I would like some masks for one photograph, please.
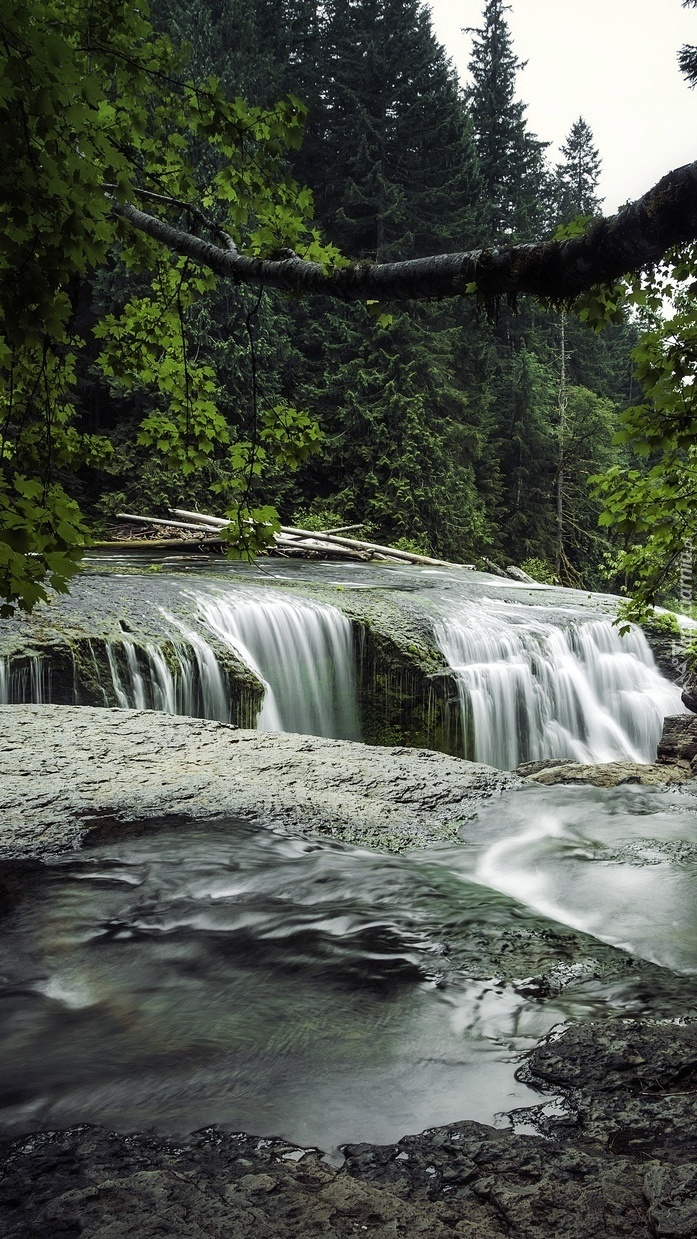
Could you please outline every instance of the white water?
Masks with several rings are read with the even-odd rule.
[[[111,684],[118,706],[122,708],[153,709],[175,714],[196,716],[200,713],[191,657],[185,648],[172,647],[170,665],[159,647],[152,643],[138,645],[125,637],[121,642],[109,642],[105,647],[111,678]],[[224,714],[206,713],[205,716],[228,721],[227,702]],[[119,651],[124,662],[119,666]],[[104,701],[108,705],[108,693]]]
[[[503,800],[496,810],[495,831],[502,836],[484,850],[473,872],[466,872],[454,852],[453,867],[462,871],[462,877],[509,896],[542,916],[675,972],[697,976],[697,956],[695,878],[697,874],[697,800],[659,790],[622,787],[611,789],[555,787],[551,789],[530,786]],[[480,812],[477,827],[485,833],[494,816],[488,805]]]
[[[261,730],[291,731],[345,739],[360,738],[355,661],[351,622],[335,608],[267,593],[236,589],[187,593],[195,605],[195,616],[189,625],[162,609],[164,626],[174,634],[168,659],[156,643],[136,643],[128,636],[105,645],[111,683],[105,690],[105,704],[110,704],[109,686],[120,708],[153,709],[181,715],[199,716],[226,722],[231,721],[231,697],[227,675],[211,642],[229,648],[264,684],[264,700],[255,725]],[[0,701],[40,701],[48,699],[42,690],[41,665],[38,658],[10,684],[7,660],[0,660]]]
[[[343,614],[332,607],[268,593],[256,595],[222,592],[193,594],[201,623],[221,642],[229,647],[255,672],[265,685],[265,696],[256,726],[261,730],[291,731],[345,739],[357,739],[360,735],[358,715],[355,661],[351,623]]]
[[[589,620],[560,610],[550,619],[536,617],[531,609],[480,601],[442,619],[436,630],[437,643],[457,677],[463,726],[473,737],[473,759],[510,770],[523,761],[557,757],[593,763],[616,760],[654,761],[664,716],[683,712],[679,688],[660,676],[643,633],[634,626],[623,638],[609,619]]]
[[[610,619],[589,619],[587,614],[558,607],[544,609],[482,597],[474,599],[452,591],[441,598],[441,619],[435,628],[438,643],[458,682],[460,716],[468,757],[502,768],[514,768],[522,761],[554,757],[594,762],[618,759],[652,762],[665,715],[681,712],[680,690],[659,675],[643,633],[635,627],[623,638]],[[165,653],[158,642],[136,642],[129,632],[106,644],[100,660],[93,644],[94,680],[101,680],[105,705],[156,710],[278,730],[350,739],[360,739],[356,661],[351,623],[338,609],[292,595],[239,583],[194,585],[183,593],[190,603],[187,623],[160,607],[163,635],[170,637]],[[37,656],[0,659],[0,702],[43,702],[51,700],[51,664]],[[224,662],[226,649],[247,666],[264,686],[264,701],[256,721],[254,695],[235,686]],[[73,698],[80,702],[80,668],[75,664]],[[104,678],[104,652],[109,673]]]
[[[14,703],[21,704],[27,703],[42,704],[50,700],[50,669],[37,654],[16,660],[9,657],[0,657],[0,704]]]

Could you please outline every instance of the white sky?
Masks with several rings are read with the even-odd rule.
[[[679,0],[512,0],[508,18],[516,56],[528,64],[518,77],[518,97],[528,105],[527,116],[530,129],[541,139],[553,143],[547,151],[553,163],[573,122],[582,114],[592,129],[603,164],[599,193],[605,197],[604,211],[609,214],[625,201],[641,196],[668,170],[697,159],[697,89],[691,92],[677,67],[676,52],[685,43],[697,44],[697,9],[683,9]],[[480,26],[485,0],[430,0],[434,27],[465,84],[472,37],[461,33],[461,28]]]

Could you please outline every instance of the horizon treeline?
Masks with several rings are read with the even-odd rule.
[[[261,468],[250,483],[253,499],[276,505],[284,522],[309,525],[363,523],[369,536],[455,560],[527,564],[543,578],[589,587],[603,585],[603,563],[609,544],[596,525],[600,505],[589,496],[586,478],[624,459],[612,442],[619,411],[634,401],[631,353],[638,333],[630,322],[595,335],[570,313],[527,303],[484,312],[471,297],[458,302],[380,306],[342,305],[222,285],[187,313],[187,351],[215,367],[223,411],[236,435],[256,434],[260,410],[288,404],[316,419],[322,432],[321,445],[290,474]],[[518,67],[502,0],[488,0],[472,40],[469,84],[464,88],[433,32],[428,7],[415,0],[157,0],[150,15],[156,28],[187,44],[191,74],[219,76],[228,91],[264,105],[292,93],[309,109],[304,143],[292,160],[291,175],[312,190],[316,221],[323,235],[354,260],[386,261],[552,236],[561,224],[602,213],[597,191],[601,161],[584,117],[573,122],[556,166],[549,162],[545,137],[531,134],[517,89]],[[152,513],[169,505],[210,507],[209,478],[178,478],[143,448],[134,448],[134,429],[147,411],[142,397],[114,389],[96,372],[82,382],[81,403],[88,426],[110,436],[116,451],[106,467],[81,478],[81,503],[103,529],[121,508]],[[110,312],[131,295],[134,279],[117,266],[96,280],[85,303],[86,321]]]

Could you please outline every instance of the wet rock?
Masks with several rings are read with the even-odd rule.
[[[342,1167],[327,1165],[318,1151],[295,1148],[285,1142],[207,1129],[175,1142],[139,1135],[123,1136],[90,1126],[34,1134],[0,1148],[0,1231],[5,1239],[21,1239],[80,1234],[85,1239],[144,1239],[161,1234],[173,1239],[296,1239],[321,1235],[331,1239],[366,1232],[383,1239],[399,1236],[535,1239],[654,1239],[658,1236],[693,1237],[696,1232],[697,1143],[694,1074],[697,1063],[697,1025],[624,1020],[576,1026],[531,1053],[526,1070],[538,1086],[564,1098],[564,1113],[546,1116],[544,1108],[517,1112],[518,1122],[534,1123],[546,1136],[517,1134],[472,1122],[453,1123],[385,1146],[347,1145]]]
[[[528,763],[542,768],[528,774],[524,767],[519,767],[517,773],[544,785],[565,784],[583,784],[601,787],[611,787],[626,784],[638,784],[644,786],[656,786],[682,783],[694,777],[694,773],[688,761],[667,760],[657,764],[645,764],[619,761],[595,764],[585,764],[568,761],[560,762]]]
[[[535,1137],[517,1137],[474,1123],[462,1123],[404,1138],[397,1145],[378,1148],[366,1145],[346,1147],[346,1172],[391,1190],[410,1201],[441,1202],[454,1221],[461,1218],[474,1228],[463,1233],[470,1235],[489,1234],[487,1227],[496,1224],[501,1234],[537,1239],[548,1236],[562,1239],[587,1239],[611,1235],[650,1236],[641,1195],[643,1173],[624,1159],[610,1161],[600,1149],[594,1151],[550,1143]]]
[[[644,1096],[684,1092],[697,1089],[697,1021],[678,1024],[651,1021],[617,1020],[603,1025],[579,1024],[566,1031],[563,1036],[550,1039],[532,1051],[527,1061],[532,1076],[548,1085],[561,1085],[582,1090],[595,1096],[630,1092]]]
[[[690,678],[684,683],[681,695],[681,699],[684,706],[691,711],[697,713],[697,680]]]
[[[18,706],[0,706],[0,805],[3,817],[0,859],[37,857],[80,847],[85,839],[123,830],[127,822],[161,819],[203,820],[231,816],[259,819],[300,833],[319,833],[350,842],[397,849],[458,837],[458,831],[480,801],[521,783],[514,775],[430,751],[401,748],[382,749],[351,742],[308,736],[239,730],[220,723],[155,712],[63,706]]]
[[[687,1021],[683,1024],[655,1021],[614,1020],[601,1024],[580,1024],[568,1029],[562,1037],[549,1039],[533,1050],[519,1076],[530,1083],[560,1090],[566,1097],[566,1113],[542,1118],[537,1126],[552,1138],[599,1143],[615,1153],[641,1159],[654,1158],[673,1165],[697,1161],[697,1021]]]
[[[689,1224],[691,1168],[656,1160],[647,1167],[644,1161],[566,1132],[555,1142],[465,1121],[404,1138],[393,1146],[347,1145],[345,1165],[337,1169],[324,1163],[316,1151],[295,1149],[284,1142],[206,1130],[177,1143],[140,1136],[122,1136],[89,1126],[31,1136],[0,1150],[0,1224],[7,1239],[79,1233],[86,1239],[142,1239],[162,1233],[170,1239],[228,1239],[295,1239],[321,1235],[331,1239],[367,1232],[384,1239],[394,1236],[487,1239],[507,1235],[519,1239],[597,1239],[631,1235],[635,1239],[693,1232],[665,1227]]]
[[[558,769],[565,766],[573,765],[577,765],[573,759],[544,759],[521,763],[516,769],[516,774],[522,777],[530,777],[544,771],[552,769]]]
[[[372,1234],[429,1236],[444,1239],[452,1233],[439,1219],[437,1207],[419,1207],[323,1165],[316,1150],[302,1151],[299,1161],[293,1160],[294,1150],[282,1142],[208,1131],[178,1145],[139,1137],[122,1137],[97,1128],[83,1127],[18,1142],[7,1151],[0,1187],[0,1219],[4,1213],[3,1239],[80,1234],[87,1239],[142,1239],[161,1234],[169,1239],[299,1239],[323,1236],[333,1239],[369,1230]]]
[[[684,761],[691,762],[697,755],[697,717],[689,714],[681,714],[664,718],[662,735],[658,745],[657,754],[657,762],[662,763],[673,763],[677,761]]]
[[[640,625],[649,644],[657,666],[663,676],[675,683],[681,683],[685,668],[685,630],[681,630],[675,617],[669,617],[660,613],[647,616]]]
[[[648,1215],[656,1236],[674,1239],[686,1239],[697,1234],[697,1162],[679,1167],[654,1166],[645,1175],[644,1189],[649,1205]]]

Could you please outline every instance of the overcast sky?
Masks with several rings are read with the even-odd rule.
[[[518,97],[527,103],[529,127],[541,139],[553,142],[548,151],[553,161],[573,122],[582,114],[590,125],[604,165],[599,191],[605,198],[604,211],[614,211],[621,203],[639,196],[670,169],[697,159],[697,90],[691,91],[677,69],[676,52],[685,41],[697,44],[697,9],[683,9],[679,0],[549,0],[512,0],[508,17],[517,57],[529,63],[518,76]],[[453,61],[465,83],[472,38],[460,28],[480,25],[485,0],[431,0],[435,32]]]

